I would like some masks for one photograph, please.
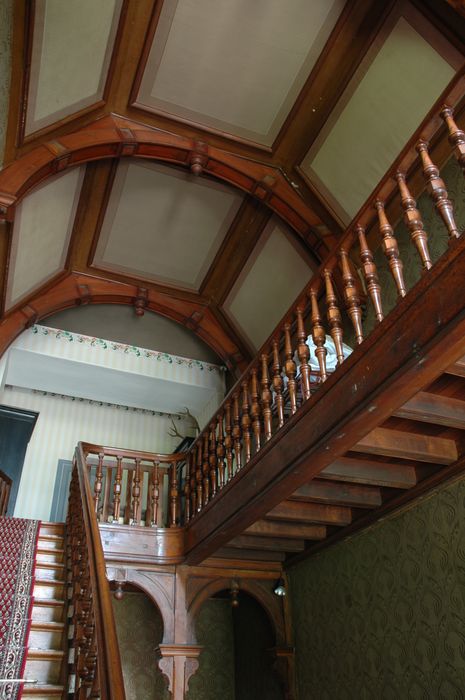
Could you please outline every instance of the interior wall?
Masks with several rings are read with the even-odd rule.
[[[145,594],[137,592],[126,592],[119,601],[112,597],[113,608],[120,651],[126,696],[126,700],[169,700],[171,696],[166,687],[167,683],[158,668],[155,650],[162,641],[163,631],[163,621],[157,608]]]
[[[108,340],[155,350],[172,354],[222,365],[222,360],[210,347],[191,331],[178,323],[153,312],[148,311],[142,316],[137,316],[132,306],[109,304],[91,304],[65,310],[49,316],[44,323],[48,326],[82,334],[98,337],[104,337]]]
[[[150,411],[113,406],[101,405],[97,402],[43,394],[28,390],[7,388],[0,391],[0,404],[25,409],[39,413],[35,428],[27,448],[14,516],[49,520],[58,460],[71,460],[78,441],[156,452],[167,453],[176,448],[180,438],[171,438],[167,431],[172,425],[169,417],[157,415]]]
[[[296,656],[296,675],[300,700],[355,700],[377,698],[385,700],[432,698],[446,700],[463,698],[465,670],[465,478],[442,488],[409,509],[388,518],[362,533],[327,549],[289,570]]]

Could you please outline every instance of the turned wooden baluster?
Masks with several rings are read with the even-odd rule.
[[[454,218],[453,207],[452,203],[448,198],[447,190],[444,182],[440,176],[438,167],[432,163],[431,159],[428,152],[428,142],[421,140],[417,145],[417,150],[421,157],[423,168],[423,172],[427,181],[427,189],[434,202],[435,206],[445,225],[450,239],[459,238],[460,234]]]
[[[98,514],[100,503],[100,497],[102,489],[103,473],[103,467],[104,453],[98,453],[98,463],[96,471],[96,476],[94,486],[94,506],[96,514]]]
[[[360,251],[360,257],[362,264],[362,268],[368,292],[372,301],[377,321],[381,322],[384,317],[382,308],[381,293],[381,289],[376,266],[374,262],[373,255],[368,245],[365,234],[365,230],[362,226],[357,225],[355,230],[358,236]]]
[[[150,526],[158,526],[159,509],[160,489],[160,485],[159,462],[155,460],[154,465],[151,476],[150,499],[150,511],[151,517]]]
[[[454,112],[451,107],[445,106],[442,111],[441,115],[445,121],[449,131],[449,141],[453,147],[455,156],[465,173],[465,133],[463,130],[459,129],[453,117]]]
[[[249,400],[248,381],[244,380],[241,384],[242,390],[242,415],[241,420],[242,434],[244,449],[244,464],[248,463],[251,457],[251,434],[250,427],[251,425]]]
[[[326,336],[319,310],[317,291],[311,288],[310,290],[312,329],[312,338],[316,347],[315,352],[319,366],[320,378],[323,383],[327,379],[326,359],[327,351],[325,346]]]
[[[169,472],[170,495],[169,498],[169,519],[168,523],[169,527],[176,527],[178,519],[179,492],[177,474],[177,465],[175,461],[170,465]]]
[[[306,342],[307,336],[305,329],[303,314],[304,313],[303,308],[299,306],[296,310],[297,322],[297,353],[299,360],[300,366],[301,382],[303,399],[306,400],[310,397],[310,368],[309,364],[310,352],[309,348]]]
[[[117,523],[119,522],[120,510],[121,493],[122,471],[122,463],[123,457],[119,454],[116,458],[117,463],[115,479],[114,487],[113,491],[114,495],[113,504],[113,520]]]
[[[273,354],[273,377],[272,384],[275,395],[275,399],[278,421],[278,428],[282,427],[284,423],[284,408],[283,389],[284,383],[281,371],[279,352],[279,344],[277,339],[272,340]]]
[[[271,407],[272,395],[270,389],[270,380],[268,366],[268,355],[264,353],[261,356],[261,365],[262,369],[261,376],[261,397],[263,417],[265,442],[267,442],[272,436],[272,411]]]
[[[224,416],[222,410],[218,415],[217,420],[218,431],[217,446],[216,454],[217,458],[218,476],[218,486],[220,490],[224,487],[225,483],[225,463],[224,459],[225,455],[225,443],[223,422]]]
[[[399,250],[397,242],[394,236],[393,229],[388,220],[385,211],[383,202],[376,200],[375,207],[378,213],[379,227],[382,238],[382,242],[384,253],[386,257],[399,294],[403,298],[406,294],[406,289],[403,276],[403,265],[399,255]]]
[[[141,480],[141,471],[140,458],[136,457],[135,460],[135,468],[133,480],[132,493],[132,525],[139,525],[141,518],[141,490],[140,486]]]
[[[332,273],[328,268],[324,272],[326,294],[327,312],[327,316],[330,333],[335,346],[338,364],[339,366],[344,361],[343,348],[343,342],[342,317],[337,302],[337,298],[334,291],[332,280]]]
[[[287,388],[289,395],[291,414],[295,413],[297,409],[296,392],[296,383],[295,379],[296,371],[296,364],[293,358],[293,353],[291,339],[291,326],[289,322],[284,325],[284,347],[285,361],[284,365],[285,373],[288,379]]]
[[[231,480],[233,473],[233,462],[234,458],[233,453],[232,419],[232,410],[231,401],[229,400],[224,403],[224,415],[225,437],[224,443],[226,459],[226,469],[227,473],[225,476],[226,482]]]
[[[203,486],[202,463],[202,439],[203,438],[199,437],[197,442],[196,457],[196,508],[197,512],[200,512],[203,506]]]
[[[261,449],[261,430],[260,415],[259,390],[257,369],[253,368],[251,371],[251,388],[250,390],[251,406],[250,414],[252,419],[252,429],[254,437],[255,454]]]
[[[186,461],[186,473],[184,489],[185,502],[184,505],[184,520],[186,524],[191,518],[192,499],[191,486],[192,455],[192,453],[188,453]]]
[[[349,255],[345,249],[341,248],[339,254],[341,265],[342,276],[344,284],[344,294],[347,311],[355,331],[356,341],[359,344],[363,342],[362,315],[361,304],[355,281],[355,277],[352,271],[349,259]]]
[[[236,472],[242,468],[242,458],[241,435],[240,410],[239,407],[239,394],[236,390],[232,397],[233,401],[233,430],[232,432],[234,444],[234,451],[236,464],[235,469]]]
[[[132,498],[134,471],[126,469],[126,476],[127,474],[125,493],[124,524],[130,524],[132,517]],[[123,468],[123,478],[124,476],[124,470]]]
[[[216,438],[216,422],[214,421],[210,424],[209,437],[209,445],[210,443],[209,452],[210,450],[209,460],[210,487],[211,491],[210,498],[212,498],[216,495],[217,491],[217,471]]]
[[[190,464],[190,486],[191,504],[190,517],[193,517],[197,511],[197,492],[196,469],[196,453],[195,449],[192,449],[189,454]]]
[[[401,197],[402,204],[404,211],[404,222],[410,233],[411,240],[416,247],[418,252],[424,269],[429,270],[432,266],[428,245],[427,236],[420,213],[416,205],[416,201],[411,194],[407,185],[405,175],[399,171],[396,176]]]
[[[210,491],[209,468],[209,437],[207,429],[203,435],[203,459],[202,463],[203,485],[203,507],[209,502],[210,498]]]

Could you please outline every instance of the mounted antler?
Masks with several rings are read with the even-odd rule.
[[[200,432],[200,428],[199,424],[197,420],[191,413],[186,406],[185,409],[180,415],[186,418],[189,418],[192,426],[196,432],[197,436]],[[168,429],[168,434],[172,437],[178,437],[183,440],[187,435],[183,435],[178,431],[173,419],[171,417],[172,427]]]
[[[186,418],[190,418],[194,428],[197,432],[197,434],[200,434],[200,427],[198,422],[196,418],[192,415],[187,407],[185,407],[185,414]]]
[[[173,427],[168,429],[168,434],[172,437],[178,437],[183,440],[185,436],[179,433],[174,422],[173,418],[171,418],[172,425]]]

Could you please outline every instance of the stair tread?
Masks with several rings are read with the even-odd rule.
[[[24,687],[22,695],[25,697],[37,695],[52,695],[61,696],[64,689],[64,685],[57,685],[45,683],[35,683],[35,684]]]
[[[45,606],[63,606],[65,602],[63,599],[43,598],[38,597],[34,597],[34,605]]]
[[[43,579],[37,576],[36,575],[35,582],[37,584],[47,584],[52,585],[63,584],[66,582],[62,579]]]
[[[31,624],[31,629],[39,630],[55,630],[59,631],[63,630],[65,625],[64,622],[45,621],[37,620],[32,619]]]
[[[38,658],[47,658],[59,660],[64,657],[64,651],[62,650],[37,648],[33,647],[29,647],[27,655],[27,660],[34,660]]]
[[[63,569],[65,568],[65,564],[61,562],[52,562],[36,560],[36,567],[43,568],[48,568]]]

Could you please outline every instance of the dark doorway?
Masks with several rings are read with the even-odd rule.
[[[21,477],[26,450],[38,416],[37,413],[0,405],[0,469],[6,473],[12,480],[12,485],[7,513],[9,515],[13,515],[16,498]]]

